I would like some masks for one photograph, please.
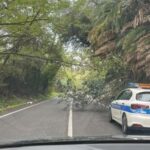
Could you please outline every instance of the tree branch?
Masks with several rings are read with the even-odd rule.
[[[6,23],[0,23],[0,26],[15,26],[13,25],[18,26],[22,26],[26,24],[26,23],[30,23],[30,24],[34,22],[43,21],[47,21],[50,19],[48,18],[37,18],[39,19],[36,19],[32,20],[34,19],[31,20],[19,22],[13,22],[9,23],[5,22]]]
[[[2,35],[1,34],[0,39],[3,38],[8,38],[6,37],[11,38],[16,38],[20,35],[7,34],[6,35]]]
[[[12,52],[13,53],[7,52],[0,52],[0,55],[10,55],[8,56],[13,55],[29,58],[32,59],[36,59],[41,60],[47,62],[49,62],[62,65],[64,64],[66,65],[70,65],[83,66],[80,64],[74,64],[71,62],[67,62],[62,60],[58,60],[54,59],[46,58],[38,56],[29,55],[20,53],[16,53]]]
[[[82,63],[76,63],[68,62],[63,60],[59,60],[50,58],[46,58],[38,56],[28,55],[29,54],[16,53],[2,52],[0,52],[0,55],[8,55],[6,56],[14,55],[22,57],[25,57],[31,59],[40,60],[45,62],[49,62],[55,64],[63,66],[67,66],[68,67],[72,66],[85,67],[89,67],[95,70],[99,70],[97,68],[90,65],[80,64]]]
[[[40,12],[40,11],[39,9],[33,18],[29,25],[31,26],[36,19]]]

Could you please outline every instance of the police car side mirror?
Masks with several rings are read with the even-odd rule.
[[[115,96],[113,96],[109,99],[111,99],[111,101],[115,100]]]

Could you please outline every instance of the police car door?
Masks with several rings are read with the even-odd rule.
[[[121,113],[120,112],[121,107],[119,105],[119,100],[121,96],[122,98],[122,94],[125,92],[123,91],[118,95],[120,96],[116,96],[118,97],[111,103],[111,108],[113,119],[115,119],[117,122],[119,118],[119,115],[117,115]]]
[[[128,106],[130,102],[131,101],[129,101],[132,96],[132,91],[128,89],[126,90],[125,90],[121,93],[122,94],[118,96],[118,102],[117,100],[119,108],[117,115],[117,119],[120,123],[122,120],[122,113],[125,109],[127,105]]]
[[[121,98],[123,97],[124,91],[123,91],[118,95],[120,96],[116,96],[118,97],[112,102],[111,107],[112,114],[114,119],[118,121],[119,121],[120,116],[119,118],[121,106],[119,105],[120,103]]]

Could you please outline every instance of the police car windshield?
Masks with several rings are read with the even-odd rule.
[[[141,101],[150,102],[150,92],[141,92],[143,93],[138,93],[136,97],[137,100]]]

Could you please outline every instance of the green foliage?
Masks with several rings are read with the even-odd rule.
[[[80,46],[85,46],[89,45],[89,43],[87,39],[88,33],[92,26],[91,25],[91,21],[89,17],[91,11],[89,7],[87,9],[86,5],[87,1],[85,0],[79,0],[77,1],[73,1],[72,4],[70,0],[70,4],[63,13],[61,12],[60,11],[61,15],[57,15],[55,19],[54,18],[55,23],[53,27],[55,31],[60,37],[62,41],[66,43],[69,42],[73,42],[71,43],[75,45],[77,44]]]
[[[67,7],[70,2],[66,0],[58,1],[50,1],[44,0],[40,1],[32,0],[22,0],[8,1],[2,0],[0,3],[0,14],[1,18],[0,25],[0,78],[0,96],[6,96],[14,94],[17,95],[35,95],[48,91],[49,87],[53,87],[54,78],[60,66],[62,59],[62,55],[63,47],[61,41],[60,43],[56,34],[52,29],[53,20],[56,18],[58,11],[63,10]]]
[[[122,33],[122,31],[129,22],[133,21],[135,17],[138,13],[139,9],[146,5],[148,1],[132,0],[133,1],[121,0],[52,0],[43,0],[39,1],[35,0],[1,0],[0,3],[0,66],[0,94],[4,96],[15,94],[31,94],[44,93],[47,91],[53,91],[55,81],[57,81],[56,87],[61,93],[67,87],[75,87],[78,89],[83,87],[82,83],[87,80],[87,87],[91,90],[96,88],[96,95],[100,95],[98,92],[103,85],[105,81],[109,82],[114,79],[125,80],[128,78],[127,72],[131,69],[126,63],[122,55],[131,51],[134,53],[137,47],[137,41],[149,32],[149,26],[141,23],[139,27],[130,28]],[[114,51],[113,51],[108,54],[106,59],[90,58],[89,56],[93,54],[91,48],[92,47],[94,52],[98,48],[100,48],[98,44],[104,39],[104,45],[108,43],[110,34],[107,33],[114,33],[116,37],[109,39],[115,43]],[[70,44],[74,46],[78,45],[79,46],[89,47],[87,51],[82,51],[77,53],[70,50],[72,52],[64,51],[64,45],[69,45]],[[143,42],[149,43],[148,38]],[[74,59],[77,55],[80,59]]]
[[[22,98],[22,99],[14,97],[12,98],[11,96],[11,100],[5,99],[0,99],[0,113],[4,111],[9,109],[13,109],[17,107],[19,107],[26,104],[26,100]]]
[[[137,49],[136,48],[137,43],[136,43],[139,38],[143,36],[149,32],[150,32],[148,28],[149,27],[143,26],[139,27],[138,27],[128,32],[124,38],[123,37],[123,41],[122,46],[123,50],[129,51],[133,51]]]
[[[136,0],[129,1],[123,0],[102,0],[101,2],[96,4],[94,14],[96,16],[91,19],[94,23],[93,28],[89,33],[89,38],[92,48],[96,51],[100,51],[101,49],[100,56],[102,60],[103,65],[104,63],[106,75],[105,78],[107,82],[116,79],[122,79],[125,81],[131,80],[139,82],[144,80],[141,79],[141,73],[142,73],[145,82],[149,80],[149,71],[144,67],[149,65],[148,62],[143,65],[144,60],[140,60],[137,56],[138,51],[143,51],[143,54],[149,46],[149,21],[145,21],[148,16],[149,12],[149,2],[145,0],[144,1]],[[114,42],[115,48],[108,47],[110,42]],[[116,63],[116,59],[113,58],[116,57],[118,61]],[[112,38],[110,33],[113,33]],[[147,77],[144,75],[147,74]],[[101,43],[103,44],[98,44]],[[132,60],[132,65],[131,63]]]
[[[104,85],[104,80],[95,79],[91,79],[91,80],[84,81],[83,85],[85,86],[85,92],[90,95],[91,95],[95,98],[100,96],[102,93]]]

